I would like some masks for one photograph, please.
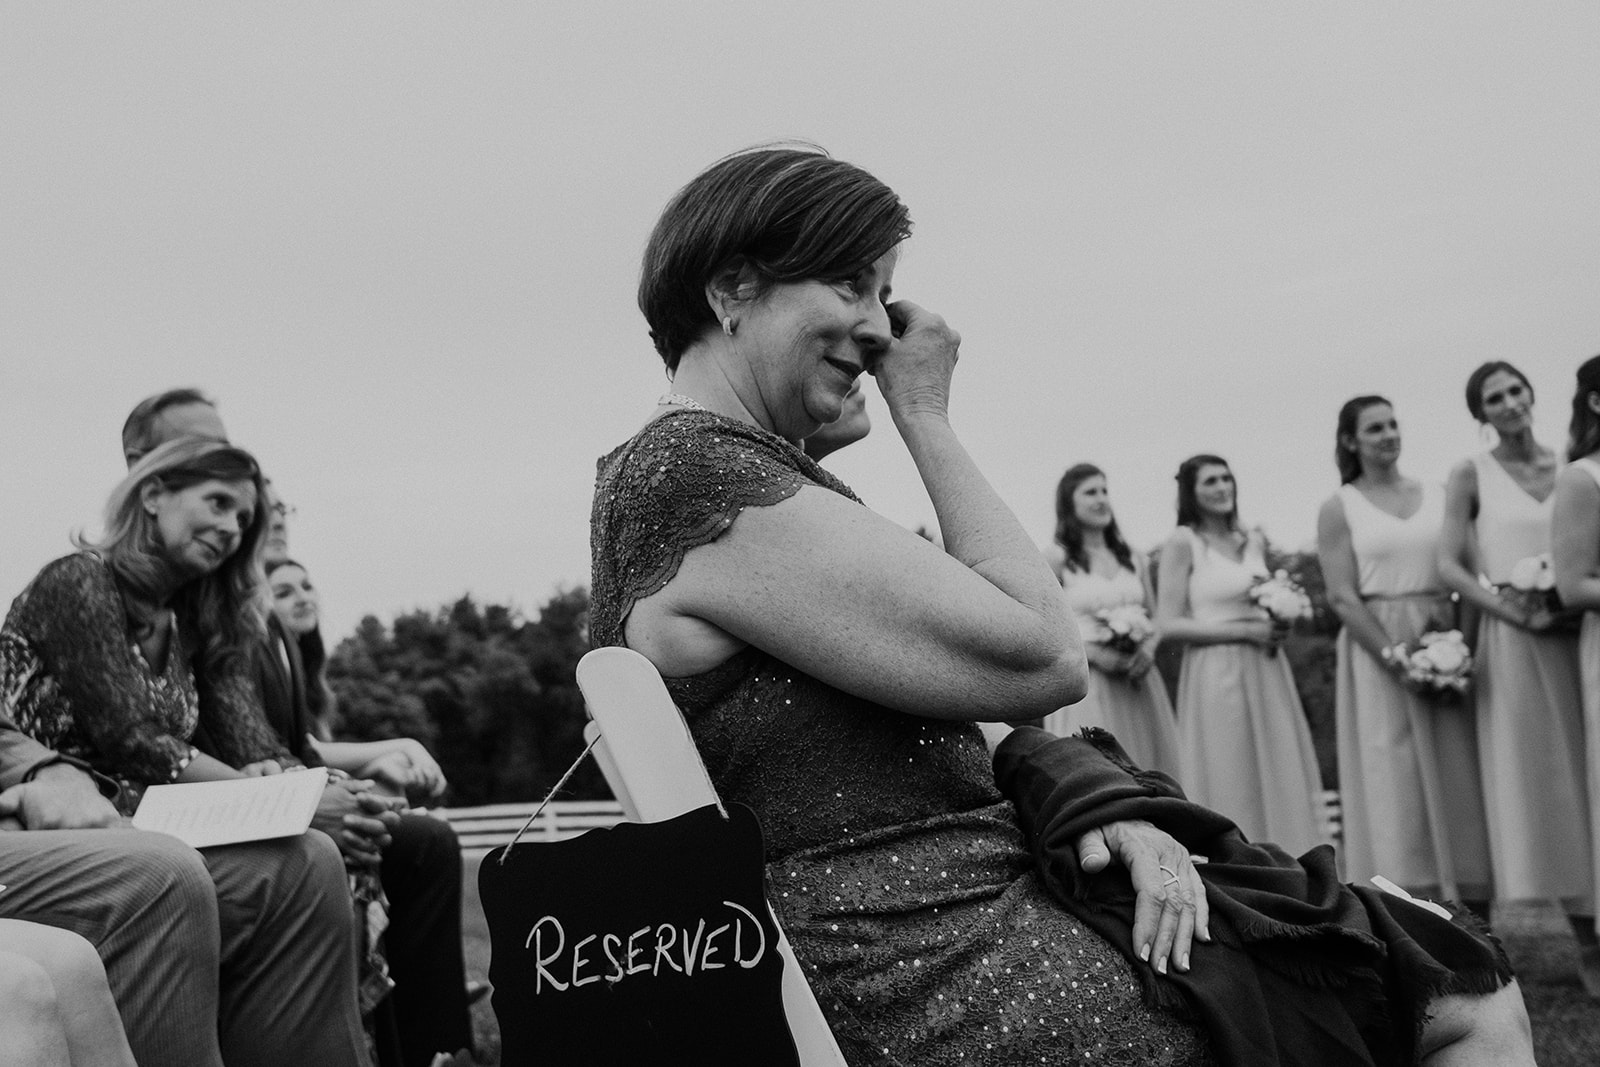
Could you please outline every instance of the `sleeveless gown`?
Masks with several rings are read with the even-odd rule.
[[[1091,667],[1088,692],[1083,700],[1046,716],[1044,728],[1064,737],[1088,726],[1100,727],[1110,731],[1137,765],[1176,776],[1180,773],[1177,733],[1173,707],[1157,670],[1151,669],[1136,683],[1123,676],[1115,676]],[[1113,578],[1068,567],[1060,576],[1068,601],[1076,614],[1079,632],[1085,641],[1095,641],[1102,625],[1095,615],[1104,610],[1125,605],[1146,606],[1144,585],[1139,573],[1121,567]]]
[[[1579,639],[1579,647],[1586,747],[1588,795],[1590,799],[1591,825],[1591,847],[1594,864],[1595,885],[1600,887],[1600,812],[1596,812],[1595,805],[1600,798],[1600,613],[1592,610],[1584,613]],[[1572,462],[1600,486],[1600,462],[1584,457]]]
[[[1345,877],[1360,883],[1380,874],[1407,888],[1451,899],[1487,900],[1490,893],[1489,851],[1472,703],[1437,703],[1409,691],[1343,628],[1337,638],[1336,719],[1344,836],[1342,855]],[[1393,641],[1413,644],[1425,631],[1442,627],[1451,605],[1438,579],[1436,556],[1444,511],[1443,490],[1427,485],[1418,512],[1404,520],[1379,509],[1353,485],[1338,490],[1356,559],[1360,595]]]
[[[847,1060],[853,1065],[1198,1064],[1213,1062],[1204,1033],[1145,1004],[1131,968],[1116,949],[1066,914],[1041,887],[1011,806],[996,789],[986,746],[976,725],[903,714],[845,693],[751,646],[703,674],[667,680],[722,800],[747,804],[758,814],[765,838],[769,894]],[[592,518],[591,640],[598,646],[624,644],[624,625],[634,603],[670,582],[687,551],[725,535],[745,508],[776,505],[807,486],[858,498],[792,444],[761,429],[707,411],[667,412],[600,461]]]
[[[1570,634],[1534,634],[1486,614],[1481,621],[1474,683],[1480,757],[1496,898],[1502,900],[1555,898],[1589,907],[1593,884],[1578,638]],[[1484,574],[1497,585],[1505,583],[1518,560],[1549,551],[1553,495],[1541,502],[1529,495],[1490,453],[1474,455],[1479,503],[1475,531]]]
[[[1286,657],[1245,642],[1187,646],[1183,658],[1176,702],[1183,773],[1180,782],[1190,798],[1233,819],[1249,840],[1274,842],[1295,855],[1324,842],[1314,800],[1322,788],[1309,729]],[[1190,612],[1197,621],[1216,622],[1261,619],[1261,613],[1249,599],[1249,589],[1268,574],[1260,543],[1252,537],[1241,561],[1215,551],[1193,531],[1180,526],[1191,540],[1193,563],[1189,585]]]

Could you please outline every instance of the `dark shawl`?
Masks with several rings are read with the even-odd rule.
[[[1275,845],[1249,843],[1230,819],[1187,800],[1170,776],[1136,769],[1108,732],[1090,728],[1082,736],[1113,761],[1104,761],[1083,746],[1026,726],[1013,731],[994,754],[997,784],[1015,804],[1042,882],[1066,908],[1132,958],[1134,896],[1127,871],[1118,865],[1091,876],[1078,867],[1077,841],[1086,831],[1116,820],[1147,820],[1176,838],[1193,854],[1209,857],[1199,870],[1207,889],[1213,943],[1193,942],[1190,972],[1162,975],[1135,960],[1148,1000],[1204,1023],[1225,1063],[1259,1065],[1411,1065],[1429,1002],[1443,994],[1488,994],[1512,980],[1511,968],[1497,940],[1459,911],[1454,922],[1379,889],[1340,883],[1331,846],[1319,845],[1295,860]]]

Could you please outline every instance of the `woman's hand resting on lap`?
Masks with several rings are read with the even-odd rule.
[[[1170,966],[1188,972],[1193,938],[1209,943],[1209,910],[1204,887],[1187,850],[1168,834],[1142,819],[1109,823],[1082,836],[1078,843],[1079,864],[1089,874],[1104,870],[1114,858],[1128,868],[1136,896],[1133,936],[1135,952],[1164,975]]]

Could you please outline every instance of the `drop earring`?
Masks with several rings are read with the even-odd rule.
[[[736,325],[731,315],[725,315],[721,321],[721,325],[723,333],[730,338],[734,336]]]

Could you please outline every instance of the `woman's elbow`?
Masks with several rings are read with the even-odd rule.
[[[1061,708],[1081,701],[1088,693],[1089,669],[1081,645],[1075,642],[1052,659],[1016,676],[1017,686],[1002,712],[1004,721],[1019,721],[1041,718]]]
[[[1066,698],[1058,707],[1079,702],[1087,695],[1089,684],[1089,670],[1086,657],[1079,647],[1069,655],[1063,657],[1058,664],[1058,671],[1060,691]]]

